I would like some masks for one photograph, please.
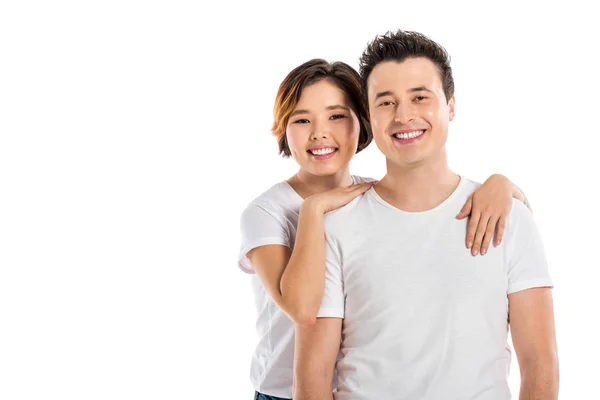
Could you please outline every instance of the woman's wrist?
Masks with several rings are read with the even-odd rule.
[[[300,208],[300,213],[303,214],[309,213],[311,215],[321,215],[325,214],[325,210],[323,205],[319,202],[318,198],[314,197],[308,197],[303,203]]]

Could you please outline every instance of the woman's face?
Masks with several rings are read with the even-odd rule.
[[[347,166],[357,150],[360,128],[359,122],[356,114],[352,109],[345,93],[327,80],[322,80],[303,88],[299,101],[289,118],[286,128],[287,143],[293,157],[303,170],[318,176],[326,176],[335,174]]]

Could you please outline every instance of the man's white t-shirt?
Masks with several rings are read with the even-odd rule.
[[[341,359],[336,363],[338,383],[335,399],[460,400],[509,400],[511,395],[507,382],[511,353],[507,340],[508,330],[508,294],[530,288],[552,286],[541,241],[530,212],[521,202],[514,200],[502,245],[491,247],[486,255],[473,257],[465,245],[467,221],[455,218],[469,197],[480,185],[462,177],[459,185],[449,198],[432,210],[421,212],[405,212],[394,207],[382,199],[373,188],[346,206],[326,215],[326,279],[325,294],[318,316],[343,318]]]
[[[257,312],[256,328],[259,339],[251,364],[251,381],[256,391],[276,397],[291,398],[292,393],[294,344],[295,324],[278,307],[266,291],[256,274],[246,254],[252,249],[266,245],[284,245],[293,250],[296,234],[299,210],[303,200],[289,184],[284,181],[275,185],[250,203],[243,212],[241,218],[241,247],[239,255],[239,266],[243,271],[252,274],[252,284]],[[373,179],[353,176],[354,183],[368,182]]]

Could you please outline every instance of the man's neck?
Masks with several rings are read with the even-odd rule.
[[[409,166],[394,164],[387,159],[387,172],[383,179],[376,185],[375,189],[379,195],[387,202],[399,209],[410,212],[420,212],[433,209],[445,201],[456,189],[460,181],[460,177],[449,169],[445,153],[443,157],[439,157],[434,160],[426,160],[419,164]]]

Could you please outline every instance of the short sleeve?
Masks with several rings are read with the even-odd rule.
[[[324,294],[320,309],[317,314],[317,318],[329,317],[340,318],[344,318],[344,310],[345,302],[342,265],[337,242],[326,235],[326,268]]]
[[[254,270],[249,259],[246,256],[249,251],[255,248],[266,245],[283,245],[291,248],[289,232],[273,212],[268,211],[266,207],[251,202],[243,212],[240,219],[241,239],[241,243],[238,264],[243,271],[252,274]]]
[[[531,214],[524,204],[514,199],[513,207],[507,228],[508,235],[507,239],[508,284],[507,295],[516,292],[536,287],[552,287],[553,285],[549,272],[544,249],[540,234]]]

